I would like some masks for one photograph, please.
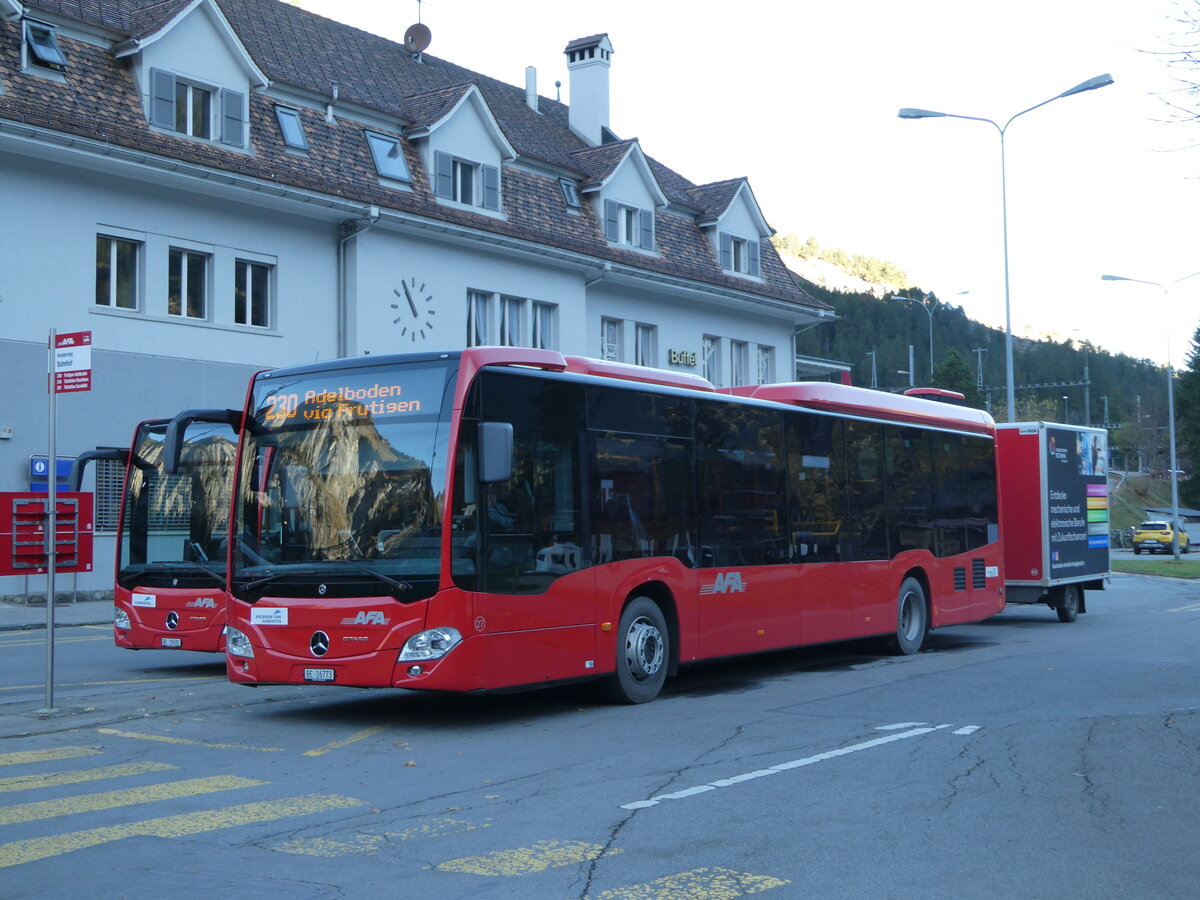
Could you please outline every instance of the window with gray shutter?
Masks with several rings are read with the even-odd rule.
[[[728,271],[733,269],[733,237],[728,233],[722,231],[719,235],[719,261],[722,269]]]
[[[498,211],[500,207],[499,200],[500,177],[499,168],[495,166],[482,165],[483,177],[483,208]]]
[[[151,121],[154,125],[174,130],[176,125],[175,112],[175,77],[172,73],[159,70],[152,70],[151,75],[152,90],[151,103]]]
[[[758,241],[748,241],[749,259],[749,265],[748,274],[755,277],[761,277],[761,268],[760,249]]]
[[[453,157],[449,154],[437,150],[435,154],[435,171],[434,190],[435,196],[444,199],[453,199],[454,194],[453,173]]]
[[[615,243],[619,241],[619,206],[615,201],[609,200],[604,200],[604,231],[606,240],[610,242]]]
[[[222,114],[221,141],[227,144],[240,147],[245,146],[245,98],[242,93],[224,89],[221,92]]]
[[[641,230],[640,241],[640,245],[642,249],[653,251],[655,248],[655,213],[653,209],[642,209],[640,212],[640,224]]]

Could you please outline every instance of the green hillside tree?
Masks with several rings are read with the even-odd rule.
[[[964,405],[976,408],[982,407],[984,401],[977,388],[975,378],[966,362],[956,348],[951,348],[944,359],[934,368],[933,387],[959,392],[964,395]]]

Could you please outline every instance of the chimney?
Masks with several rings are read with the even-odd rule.
[[[532,66],[528,66],[525,71],[526,79],[526,103],[534,112],[538,112],[537,72],[536,68]]]
[[[594,146],[603,143],[603,131],[609,128],[609,70],[611,63],[612,46],[606,34],[598,34],[569,42],[565,50],[570,80],[569,124],[570,128]]]

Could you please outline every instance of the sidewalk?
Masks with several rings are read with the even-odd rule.
[[[64,602],[60,599],[54,608],[54,623],[56,627],[87,625],[111,625],[113,616],[113,605],[111,600],[88,600],[77,602]],[[47,622],[47,612],[43,596],[41,604],[0,602],[0,631],[9,631],[29,629],[45,629]]]

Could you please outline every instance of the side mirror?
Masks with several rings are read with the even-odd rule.
[[[80,491],[83,477],[88,463],[97,460],[116,460],[127,466],[130,453],[125,449],[98,449],[90,451],[86,451],[77,456],[72,465],[70,477],[71,490],[76,492]]]
[[[242,411],[230,409],[189,409],[181,412],[172,419],[167,428],[164,442],[163,461],[163,468],[166,474],[178,474],[183,446],[183,436],[188,426],[195,422],[228,423],[236,433],[241,425]]]
[[[484,483],[493,483],[507,481],[512,476],[513,449],[513,427],[511,423],[495,422],[481,422],[478,427],[479,461],[479,480]]]

